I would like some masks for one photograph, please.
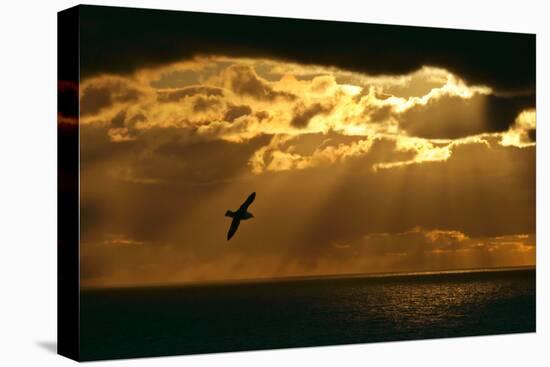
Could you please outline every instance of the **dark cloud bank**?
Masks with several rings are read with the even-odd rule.
[[[401,74],[413,71],[424,65],[431,65],[443,67],[465,78],[468,83],[486,84],[501,92],[522,92],[533,93],[535,88],[535,35],[503,32],[474,31],[420,27],[398,26],[344,22],[290,19],[126,8],[80,6],[81,72],[83,78],[102,72],[125,73],[140,68],[192,57],[198,54],[222,54],[230,56],[270,57],[308,64],[332,65],[346,69],[373,74]]]

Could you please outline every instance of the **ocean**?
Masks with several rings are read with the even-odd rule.
[[[81,360],[92,360],[299,347],[497,334],[534,332],[536,327],[535,269],[526,269],[471,271],[398,275],[309,278],[303,279],[285,279],[276,281],[140,288],[81,290]]]

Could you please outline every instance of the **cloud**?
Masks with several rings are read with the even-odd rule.
[[[196,112],[206,112],[210,110],[215,110],[220,109],[223,105],[219,98],[211,97],[204,97],[200,96],[195,99],[194,98],[193,111]]]
[[[354,242],[333,242],[324,257],[308,264],[299,262],[284,262],[284,256],[273,254],[256,254],[254,262],[250,262],[245,255],[234,252],[200,261],[197,256],[180,252],[174,244],[166,243],[153,244],[149,242],[136,240],[122,235],[109,235],[95,243],[83,244],[81,275],[83,286],[117,286],[197,282],[204,281],[261,278],[270,278],[275,274],[282,276],[360,274],[365,272],[382,273],[408,271],[429,271],[521,265],[534,265],[535,247],[535,234],[519,234],[491,237],[470,237],[459,231],[415,227],[407,231],[398,233],[368,233]],[[511,259],[521,259],[519,263]]]
[[[320,75],[322,76],[317,76],[312,79],[310,89],[314,92],[323,94],[337,86],[337,84],[334,76],[330,75]]]
[[[242,116],[249,115],[252,113],[252,108],[246,105],[229,105],[227,110],[226,111],[223,119],[228,122],[232,122],[236,119]],[[259,118],[263,117],[263,115],[260,115]]]
[[[110,124],[109,136],[113,142],[131,141],[144,134],[146,130],[158,128],[177,128],[193,139],[219,139],[239,143],[260,136],[276,136],[270,145],[261,148],[247,159],[254,173],[312,168],[368,155],[370,143],[387,139],[394,147],[392,155],[370,165],[374,170],[395,168],[407,165],[447,161],[458,144],[487,144],[487,137],[498,136],[507,146],[530,143],[534,129],[520,129],[512,127],[514,119],[533,101],[530,96],[506,97],[493,95],[491,89],[483,86],[469,86],[460,78],[443,69],[424,67],[410,74],[398,76],[370,76],[333,68],[282,63],[274,60],[239,59],[214,56],[140,71],[133,77],[103,76],[87,80],[81,99],[85,112],[82,117],[82,123]],[[319,133],[327,135],[330,131],[345,136],[360,136],[365,144],[343,142],[337,147],[327,146],[307,155],[288,149],[279,142],[293,140],[301,135]],[[162,80],[161,86],[169,84],[168,75],[184,75],[189,70],[206,84],[174,88],[154,88],[154,80]],[[272,81],[259,77],[256,69],[276,80]],[[302,76],[316,74],[308,80]]]
[[[506,131],[514,122],[515,118],[523,111],[533,104],[533,98],[524,96],[514,97],[503,97],[477,93],[468,98],[464,98],[456,95],[447,95],[432,99],[425,105],[417,105],[407,110],[399,116],[401,126],[409,135],[433,139],[453,139],[485,133]]]
[[[304,104],[299,104],[295,106],[294,111],[294,115],[290,123],[293,127],[301,128],[306,127],[309,123],[311,119],[320,114],[327,114],[333,109],[332,105],[323,104],[319,103],[315,103],[309,106],[305,106]]]
[[[202,95],[207,97],[218,96],[223,96],[223,90],[220,88],[208,86],[192,86],[188,87],[175,89],[167,89],[169,90],[162,89],[157,92],[157,100],[160,102],[178,102],[183,98],[198,95]]]
[[[149,243],[145,241],[138,241],[133,239],[127,238],[120,234],[116,235],[112,234],[108,234],[106,239],[102,242],[102,244],[107,245],[116,245],[114,246],[120,245],[139,246],[146,245]]]
[[[450,158],[456,146],[467,144],[480,144],[490,148],[490,143],[482,136],[473,136],[468,138],[457,139],[450,141],[441,141],[407,137],[399,137],[396,141],[396,151],[401,152],[410,152],[414,155],[408,159],[385,163],[377,163],[373,166],[374,170],[391,168],[427,162],[442,162],[446,161]]]
[[[400,116],[400,126],[407,131],[410,135],[425,138],[453,139],[485,132],[488,127],[486,123],[484,105],[485,97],[481,95],[477,95],[467,99],[457,96],[443,96],[437,99],[430,100],[426,105],[419,105],[409,109]]]
[[[114,127],[110,129],[109,129],[107,133],[109,137],[110,140],[115,143],[124,142],[135,140],[136,140],[136,137],[131,135],[130,131],[126,128],[122,127]]]
[[[126,111],[125,110],[121,110],[118,114],[113,117],[111,121],[111,126],[114,128],[123,128],[125,123],[126,113]]]
[[[259,78],[255,72],[251,67],[244,65],[233,65],[224,70],[223,79],[224,77],[225,86],[237,94],[240,95],[253,97],[262,100],[272,101],[277,98],[282,98],[291,100],[295,98],[293,94],[281,91],[276,91],[271,87],[269,83]]]
[[[221,54],[236,57],[263,57],[305,64],[328,65],[371,75],[397,75],[409,73],[425,65],[441,67],[463,76],[469,83],[487,85],[497,90],[535,92],[535,34],[527,34],[461,30],[309,20],[305,20],[183,12],[152,12],[146,9],[85,7],[81,8],[81,43],[86,46],[81,48],[81,71],[84,78],[104,73],[128,74],[145,66],[157,66],[184,59],[189,60],[198,55]]]
[[[456,230],[427,229],[416,227],[402,233],[373,233],[366,235],[359,241],[352,246],[365,256],[386,257],[393,254],[394,265],[398,266],[400,270],[418,270],[421,266],[433,270],[449,268],[461,268],[505,266],[510,266],[513,262],[514,257],[522,258],[522,265],[534,264],[535,255],[535,234],[516,234],[504,236],[484,237],[471,237],[464,233]]]
[[[308,155],[296,153],[293,144],[292,146],[293,136],[274,136],[269,145],[263,147],[254,153],[249,162],[252,168],[252,172],[259,174],[265,171],[274,171],[301,170],[309,168],[332,164],[352,158],[366,155],[369,151],[374,143],[374,139],[370,138],[355,140],[348,144],[342,144],[334,145],[325,140]]]
[[[513,124],[506,132],[502,134],[500,144],[504,146],[527,147],[535,145],[536,138],[535,134],[536,128],[536,114],[535,110],[532,109],[523,111],[518,115]]]
[[[115,77],[100,77],[90,82],[86,82],[81,86],[80,107],[80,112],[82,116],[97,114],[103,110],[115,104],[122,104],[134,102],[138,100],[140,96],[140,90],[131,84],[127,79]]]
[[[158,89],[172,88],[176,89],[185,86],[197,85],[200,84],[201,80],[200,74],[197,71],[189,69],[185,69],[183,70],[179,70],[167,71],[161,74],[159,78],[150,82],[151,86]]]
[[[191,141],[184,136],[171,135],[163,133],[164,141],[158,144],[147,164],[142,169],[144,175],[177,184],[194,185],[217,183],[230,180],[248,169],[246,158],[267,141],[268,137],[259,137],[250,140],[245,143],[241,143],[219,140],[201,140]],[[178,162],[177,166],[169,163],[175,161]]]

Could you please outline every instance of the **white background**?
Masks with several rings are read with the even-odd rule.
[[[28,1],[4,0],[0,13],[0,366],[64,366],[76,363],[54,354],[56,338],[56,26],[56,12],[77,3],[69,1]],[[275,0],[271,1],[136,1],[86,2],[97,4],[323,19],[537,33],[537,225],[537,334],[530,334],[371,344],[330,347],[140,359],[92,363],[108,366],[134,365],[139,366],[263,366],[297,365],[426,366],[548,366],[550,361],[549,289],[548,226],[543,224],[548,213],[548,168],[548,130],[544,124],[549,111],[548,72],[543,66],[549,65],[549,12],[545,9],[545,1],[414,1],[333,1],[325,3]]]

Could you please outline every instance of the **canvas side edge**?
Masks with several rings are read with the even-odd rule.
[[[57,51],[58,59],[58,73],[57,152],[58,176],[57,193],[58,244],[57,251],[58,270],[57,291],[57,353],[74,360],[80,360],[79,345],[79,239],[79,115],[78,111],[79,95],[79,7],[74,7],[57,13],[58,39]]]

